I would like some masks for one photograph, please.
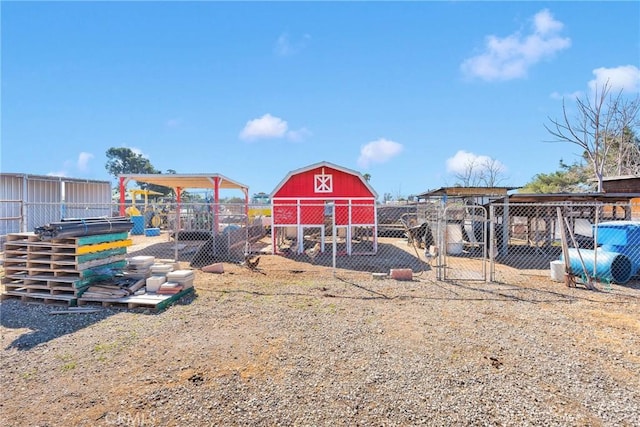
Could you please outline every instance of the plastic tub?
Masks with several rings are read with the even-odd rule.
[[[158,228],[146,228],[144,231],[145,236],[149,237],[158,236],[160,235],[160,229]]]

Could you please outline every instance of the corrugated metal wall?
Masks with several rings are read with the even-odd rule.
[[[0,175],[0,236],[21,231],[21,225],[23,220],[22,215],[23,204],[22,201],[24,195],[23,186],[23,177],[11,175]]]
[[[96,181],[62,177],[56,177],[22,174],[0,174],[0,237],[10,233],[32,231],[37,227],[66,218],[85,218],[103,216],[111,216],[111,187],[109,181]]]

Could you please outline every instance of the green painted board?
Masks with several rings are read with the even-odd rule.
[[[155,309],[159,311],[163,310],[169,306],[169,305],[183,297],[194,291],[194,287],[192,287],[183,290],[177,294],[173,295],[169,298],[164,300],[156,305]]]
[[[80,246],[86,245],[103,243],[116,241],[120,240],[124,240],[128,238],[128,232],[120,232],[122,233],[102,234],[90,236],[77,237],[77,245]]]
[[[77,260],[79,264],[94,260],[111,257],[111,256],[125,254],[127,253],[127,247],[118,248],[92,253],[87,254],[78,256]]]

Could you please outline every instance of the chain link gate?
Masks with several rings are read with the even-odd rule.
[[[436,244],[438,249],[436,269],[436,279],[441,280],[452,280],[487,281],[488,243],[488,228],[487,211],[483,206],[473,205],[449,205],[444,209],[443,214],[438,220],[436,228]]]

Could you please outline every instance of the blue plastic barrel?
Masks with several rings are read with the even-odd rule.
[[[633,265],[630,259],[626,255],[615,252],[604,251],[601,247],[596,250],[581,249],[569,248],[568,253],[571,271],[574,275],[583,276],[588,275],[594,278],[594,263],[595,265],[595,278],[601,281],[611,283],[623,284],[629,281],[632,276]],[[583,261],[586,269],[586,274],[582,265]]]
[[[597,224],[598,244],[606,251],[620,253],[628,257],[632,263],[632,276],[640,273],[640,221],[609,221]]]
[[[132,216],[130,217],[133,224],[133,226],[130,233],[133,235],[140,235],[144,234],[144,216],[139,215],[141,216]]]

